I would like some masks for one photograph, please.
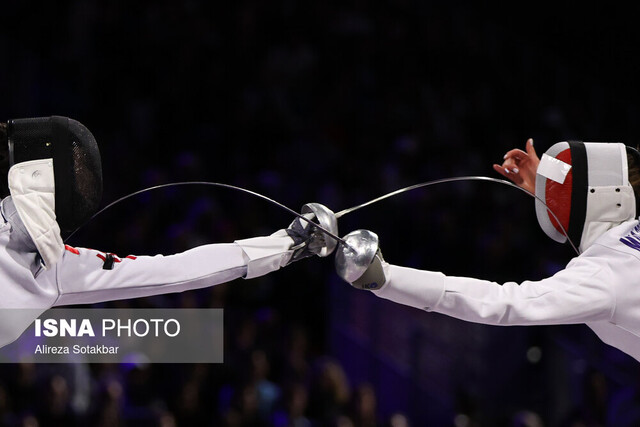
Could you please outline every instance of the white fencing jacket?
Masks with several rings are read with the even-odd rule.
[[[423,310],[437,312],[468,321],[493,325],[548,325],[585,323],[606,343],[621,350],[640,362],[640,225],[636,219],[624,223],[608,231],[579,256],[571,260],[565,269],[550,277],[539,281],[509,282],[502,284],[478,279],[447,276],[441,273],[407,268],[385,264],[388,281],[382,289],[373,292],[380,297]]]
[[[66,247],[60,260],[48,270],[43,269],[34,243],[25,228],[10,197],[6,197],[1,203],[0,234],[0,347],[13,341],[44,311],[54,306],[74,304],[87,304],[177,292],[211,286],[242,277],[249,278],[260,276],[286,265],[293,253],[289,250],[294,241],[282,230],[270,236],[239,240],[234,243],[205,245],[172,256],[134,256],[120,257],[91,249]],[[114,264],[112,269],[103,269],[108,258]]]

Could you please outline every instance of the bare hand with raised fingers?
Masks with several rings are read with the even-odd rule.
[[[502,165],[494,164],[493,166],[494,170],[509,179],[520,187],[532,193],[535,193],[535,185],[536,171],[540,160],[537,155],[533,146],[533,139],[527,139],[525,148],[526,152],[519,149],[513,149],[507,152],[504,157],[504,161]]]

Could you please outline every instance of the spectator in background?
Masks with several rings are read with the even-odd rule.
[[[351,396],[351,389],[346,375],[341,365],[336,361],[329,357],[325,357],[316,361],[313,370],[310,387],[309,404],[309,416],[323,424],[327,425],[345,416]]]
[[[369,384],[360,384],[356,389],[353,395],[351,420],[359,427],[378,427],[380,424],[377,412],[377,399],[375,389]]]
[[[312,419],[306,416],[308,404],[308,391],[305,385],[299,382],[294,382],[286,386],[280,409],[275,412],[273,418],[273,427],[311,427],[315,424]]]

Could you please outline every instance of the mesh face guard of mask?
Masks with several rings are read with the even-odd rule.
[[[55,186],[55,213],[57,221],[62,231],[67,232],[72,231],[91,217],[98,207],[102,196],[102,174],[100,154],[94,137],[86,127],[75,120],[64,117],[54,116],[49,117],[9,120],[8,125],[8,135],[10,166],[33,160],[53,159]]]
[[[570,240],[578,245],[581,252],[592,244],[598,237],[611,228],[636,216],[636,199],[628,175],[627,147],[620,143],[560,142],[550,147],[542,157],[537,170],[535,189],[536,196],[545,201],[549,209],[557,215],[558,221],[551,215],[540,201],[536,201],[536,215],[541,228],[549,237],[558,242],[565,243],[568,235]]]

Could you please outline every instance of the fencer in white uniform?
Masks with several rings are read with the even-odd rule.
[[[55,117],[13,120],[6,127],[9,170],[6,183],[10,194],[2,200],[0,207],[0,283],[2,287],[0,302],[0,347],[14,341],[36,317],[50,307],[74,304],[86,304],[170,293],[211,286],[240,278],[248,279],[264,275],[280,268],[295,260],[320,253],[327,243],[325,237],[306,221],[296,218],[289,227],[268,236],[238,240],[233,243],[204,245],[175,255],[137,256],[121,257],[92,249],[69,247],[62,242],[61,229],[72,230],[91,216],[98,206],[102,188],[100,157],[95,139],[83,125],[71,119]],[[310,203],[306,217],[312,219],[326,207]]]
[[[564,269],[551,277],[539,281],[509,282],[502,284],[473,278],[455,277],[436,272],[407,268],[387,263],[378,252],[364,275],[356,280],[348,280],[357,288],[370,290],[379,297],[429,312],[436,312],[473,322],[494,325],[531,325],[586,324],[606,343],[619,349],[640,361],[640,228],[637,196],[629,180],[630,163],[636,169],[640,165],[636,151],[617,143],[600,143],[562,142],[552,146],[539,161],[534,158],[535,192],[558,215],[556,220],[541,203],[536,201],[536,211],[539,223],[548,236],[559,242],[567,241],[567,234],[579,247],[580,255],[571,260]],[[519,184],[523,184],[516,166],[504,172]],[[532,161],[530,149],[527,153],[520,151],[521,161]]]

